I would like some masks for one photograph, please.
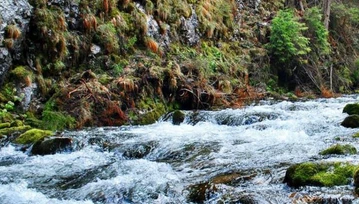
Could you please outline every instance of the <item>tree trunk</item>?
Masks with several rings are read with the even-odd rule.
[[[328,30],[329,26],[330,12],[330,8],[332,0],[324,0],[323,3],[324,20],[324,25],[327,30]]]

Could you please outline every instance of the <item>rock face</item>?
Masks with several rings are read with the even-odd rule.
[[[182,42],[191,46],[194,46],[198,44],[200,40],[200,36],[198,33],[198,24],[199,26],[198,18],[194,10],[192,8],[192,13],[191,17],[187,19],[183,17],[181,17],[181,32],[180,37]]]
[[[27,30],[28,31],[32,8],[28,1],[24,0],[19,0],[15,1],[11,0],[2,0],[0,6],[0,84],[2,84],[8,71],[12,65],[12,60],[19,60],[22,56],[22,43],[25,38]],[[10,29],[16,29],[16,35],[13,30]]]
[[[359,126],[359,115],[351,115],[347,117],[346,117],[342,123],[340,124],[343,126],[349,128],[358,128]]]

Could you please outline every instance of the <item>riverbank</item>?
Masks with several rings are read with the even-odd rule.
[[[1,67],[0,114],[0,122],[11,123],[18,121],[33,128],[55,131],[88,127],[119,126],[126,124],[150,124],[166,113],[176,110],[213,110],[227,108],[237,108],[270,95],[276,98],[291,99],[298,97],[313,98],[317,96],[331,97],[338,93],[354,93],[358,83],[358,65],[356,55],[358,48],[356,41],[359,32],[356,22],[358,6],[354,1],[333,2],[329,31],[323,27],[321,16],[321,4],[308,0],[303,9],[291,1],[228,1],[131,1],[105,0],[74,2],[65,0],[61,1],[22,0],[17,3],[7,0],[0,7],[1,14],[0,41]],[[281,36],[290,36],[288,42],[280,43]]]
[[[358,130],[343,127],[339,125],[348,114],[342,113],[345,104],[357,102],[359,96],[343,96],[343,97],[292,102],[288,101],[262,101],[258,104],[240,109],[228,109],[217,111],[184,111],[185,119],[180,125],[173,125],[171,116],[154,124],[141,126],[130,126],[90,128],[77,131],[66,131],[59,137],[72,139],[71,148],[66,148],[54,154],[40,156],[20,151],[13,144],[0,148],[0,201],[7,203],[31,202],[44,203],[48,202],[57,203],[157,203],[223,202],[278,203],[307,202],[357,202],[354,186],[350,183],[351,176],[345,175],[344,179],[333,176],[334,168],[324,172],[320,172],[324,179],[320,180],[318,175],[313,176],[319,163],[326,165],[334,162],[336,167],[358,166],[358,154],[350,150],[350,154],[325,153],[330,146],[337,145],[345,146],[349,144],[358,149],[358,138],[353,136]],[[290,167],[301,163],[315,171],[308,171],[306,179],[294,184],[289,180],[291,185],[305,185],[298,188],[292,187],[283,182]],[[346,181],[336,187],[326,178],[340,178],[335,180]],[[326,182],[326,187],[315,185],[318,180]],[[303,182],[312,182],[309,186]]]

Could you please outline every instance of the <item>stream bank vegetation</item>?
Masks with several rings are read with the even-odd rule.
[[[357,41],[359,33],[358,25],[359,13],[358,5],[351,1],[338,1],[332,2],[329,29],[324,26],[321,4],[316,1],[306,0],[304,4],[298,5],[293,1],[274,1],[264,0],[259,3],[248,1],[203,0],[199,1],[148,0],[144,1],[122,0],[87,0],[76,2],[69,9],[67,4],[53,1],[31,0],[34,11],[31,19],[26,48],[28,52],[23,59],[17,61],[7,81],[1,88],[1,122],[10,122],[17,119],[32,127],[55,131],[92,126],[115,126],[127,124],[148,124],[154,122],[165,113],[180,109],[186,110],[213,109],[228,107],[241,107],[253,101],[269,96],[288,98],[324,96],[331,97],[338,93],[349,93],[356,90],[359,79],[359,59],[356,54],[359,47]],[[21,36],[18,28],[10,24],[6,30],[6,39],[15,40]],[[31,101],[23,105],[29,96],[24,88],[32,89]]]

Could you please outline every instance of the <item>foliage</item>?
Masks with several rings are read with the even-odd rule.
[[[310,52],[311,50],[309,46],[309,39],[303,36],[302,32],[308,29],[304,24],[299,22],[298,18],[294,16],[293,11],[289,10],[282,10],[278,12],[277,16],[273,19],[271,27],[271,32],[270,41],[268,45],[268,48],[272,54],[282,62],[287,62],[291,61],[294,57],[298,57],[306,54]]]
[[[42,128],[55,131],[56,130],[63,130],[67,128],[71,128],[70,129],[75,127],[76,120],[72,117],[62,112],[56,111],[55,110],[55,104],[53,100],[49,100],[45,105],[44,111],[42,113],[42,122],[43,120]]]
[[[313,36],[309,36],[312,42],[312,47],[318,48],[320,54],[329,54],[330,50],[330,45],[328,41],[328,36],[329,34],[327,30],[323,24],[321,10],[317,7],[313,7],[308,9],[307,9],[305,13],[304,18],[309,29],[308,28],[309,33],[313,33],[314,35]]]

